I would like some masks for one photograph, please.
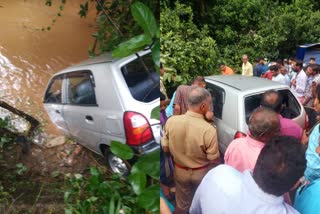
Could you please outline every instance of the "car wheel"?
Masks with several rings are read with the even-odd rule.
[[[120,158],[115,155],[107,148],[105,151],[105,158],[107,162],[107,164],[113,173],[118,173],[124,176],[128,175],[130,170],[130,166],[129,162]]]

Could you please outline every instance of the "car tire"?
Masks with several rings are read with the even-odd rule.
[[[104,152],[104,156],[107,164],[110,169],[113,173],[118,173],[123,176],[127,176],[129,173],[131,168],[131,164],[129,162],[118,157],[114,154],[111,152],[109,147],[107,147]]]

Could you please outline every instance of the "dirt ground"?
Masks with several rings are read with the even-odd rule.
[[[5,147],[0,157],[0,183],[4,187],[4,191],[10,193],[10,199],[5,206],[0,202],[0,214],[5,213],[64,213],[64,205],[63,198],[65,189],[68,188],[67,183],[69,177],[76,173],[80,173],[85,176],[89,174],[90,167],[99,167],[104,169],[107,174],[110,173],[104,163],[104,159],[83,147],[67,139],[66,144],[49,148],[45,148],[31,143],[28,154],[23,154],[19,144],[13,144]]]

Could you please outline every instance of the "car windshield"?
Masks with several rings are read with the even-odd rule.
[[[285,118],[292,119],[298,117],[298,115],[300,115],[301,110],[300,106],[297,101],[293,94],[288,90],[279,90],[279,92],[282,96],[283,100],[283,108],[281,112],[281,115]],[[249,118],[252,112],[260,105],[263,92],[259,94],[257,94],[251,95],[245,98],[245,110],[246,122],[248,125]]]
[[[159,75],[155,70],[154,64],[152,58],[151,53],[149,53],[136,59],[121,67],[121,71],[133,98],[139,101],[144,102],[150,102],[160,97],[160,79]]]

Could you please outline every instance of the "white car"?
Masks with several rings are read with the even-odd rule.
[[[247,135],[248,128],[247,124],[250,116],[254,109],[260,106],[262,94],[269,90],[274,90],[279,91],[283,98],[283,110],[281,113],[283,117],[293,119],[300,126],[304,129],[308,127],[308,121],[307,116],[303,107],[289,87],[283,84],[265,79],[256,77],[250,77],[238,75],[228,75],[226,76],[221,75],[209,76],[205,78],[207,89],[210,91],[213,98],[213,103],[215,119],[214,118],[217,129],[220,153],[224,154],[227,147],[233,139]]]
[[[57,126],[62,131],[67,135],[73,138],[79,143],[96,153],[105,156],[108,164],[113,171],[123,174],[128,172],[127,166],[122,160],[111,153],[109,147],[112,141],[117,141],[128,145],[133,148],[136,153],[140,155],[154,151],[160,148],[160,131],[161,127],[158,119],[152,118],[151,112],[159,106],[159,99],[160,95],[159,88],[159,75],[155,70],[150,51],[146,51],[120,59],[113,59],[109,53],[83,62],[63,70],[52,77],[49,82],[44,97],[44,106],[51,119]]]

